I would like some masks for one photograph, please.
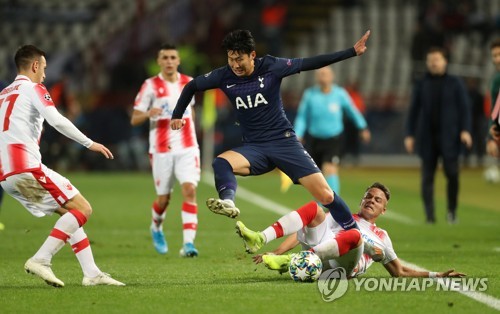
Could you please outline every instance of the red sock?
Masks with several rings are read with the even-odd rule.
[[[338,245],[339,255],[341,256],[353,249],[356,248],[361,238],[361,234],[358,229],[348,229],[350,230],[341,231],[341,232],[337,234],[336,238]]]

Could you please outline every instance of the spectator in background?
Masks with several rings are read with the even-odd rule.
[[[486,150],[486,144],[485,139],[487,131],[487,117],[485,114],[485,100],[478,87],[478,80],[475,78],[467,78],[466,83],[467,89],[471,105],[471,134],[473,145],[471,150],[465,150],[464,155],[464,163],[466,166],[470,166],[470,156],[473,152],[477,158],[477,165],[482,168],[483,164],[483,160]]]
[[[424,203],[427,223],[435,223],[434,196],[434,179],[438,161],[441,157],[447,182],[448,223],[457,223],[456,215],[459,186],[459,170],[458,159],[461,148],[461,142],[465,144],[468,149],[472,144],[470,132],[471,127],[470,106],[466,88],[463,83],[458,77],[447,74],[447,58],[444,50],[440,48],[431,48],[427,54],[426,62],[428,70],[424,78],[415,83],[406,128],[405,147],[408,153],[416,152],[421,159],[422,164],[421,171],[422,178],[421,183],[422,195]]]
[[[489,126],[489,132],[487,142],[487,150],[490,155],[495,157],[499,157],[500,131],[498,124],[498,112],[495,112],[495,108],[497,107],[497,102],[499,101],[498,96],[500,88],[500,38],[497,38],[492,42],[490,46],[492,61],[495,65],[496,71],[492,79],[490,90],[490,93],[492,105],[492,109]]]
[[[261,21],[263,28],[263,34],[266,39],[267,49],[268,54],[273,55],[281,55],[281,47],[283,43],[283,30],[284,26],[285,26],[288,8],[286,0],[268,0],[262,11],[261,16]]]
[[[345,116],[343,120],[345,130],[344,133],[342,155],[351,154],[354,162],[356,165],[359,161],[359,157],[361,145],[361,140],[358,129],[355,123]],[[345,89],[351,98],[353,103],[360,113],[364,116],[366,112],[366,107],[364,99],[359,90],[358,82],[353,80],[350,84],[345,87]]]
[[[306,131],[309,136],[305,142],[307,149],[316,163],[321,169],[329,185],[336,193],[340,194],[340,184],[338,174],[338,170],[341,154],[341,136],[344,130],[343,122],[343,117],[344,111],[355,124],[363,141],[369,143],[370,135],[366,121],[354,105],[352,100],[344,88],[334,84],[334,73],[331,67],[324,67],[315,71],[317,86],[306,89],[300,103],[297,116],[295,122],[295,130],[298,138],[304,142]]]

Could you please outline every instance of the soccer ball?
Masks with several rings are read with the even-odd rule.
[[[294,281],[303,282],[311,282],[315,281],[320,277],[322,270],[322,262],[320,258],[314,253],[310,251],[302,251],[292,255],[292,256],[289,268],[289,272],[291,277]]]
[[[486,181],[490,183],[496,183],[500,182],[500,172],[497,166],[495,165],[488,167],[484,172],[483,174]]]

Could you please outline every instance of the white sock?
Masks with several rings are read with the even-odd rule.
[[[183,228],[183,243],[194,243],[196,235],[198,221],[197,214],[197,204],[193,203],[183,202],[181,214],[182,218]]]
[[[266,239],[266,244],[277,238],[280,238],[287,235],[295,233],[303,227],[303,222],[301,217],[297,211],[293,211],[280,218],[277,222],[267,228],[262,232]]]
[[[50,234],[46,240],[32,258],[39,260],[50,262],[52,258],[64,245],[68,239],[70,234],[73,234],[80,227],[77,219],[72,213],[68,212],[60,217],[56,222],[56,223]]]
[[[338,244],[337,240],[334,238],[321,243],[317,245],[312,248],[315,253],[319,256],[321,260],[328,260],[330,259],[337,258],[340,256]]]
[[[68,241],[70,244],[79,262],[85,277],[93,278],[98,276],[101,272],[95,263],[90,244],[86,234],[83,229],[84,228],[79,228],[76,232],[72,234]]]

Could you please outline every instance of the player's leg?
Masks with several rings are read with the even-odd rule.
[[[219,199],[211,198],[207,200],[207,206],[212,212],[234,218],[238,216],[240,212],[235,205],[235,196],[237,185],[235,174],[244,176],[251,175],[258,175],[274,169],[275,165],[270,165],[265,155],[258,149],[258,148],[247,145],[224,152],[214,160],[213,165],[215,184],[217,191],[219,195]]]
[[[337,193],[338,194],[340,194],[340,184],[339,175],[338,158],[329,162],[327,161],[322,163],[321,168],[327,182],[331,189]]]
[[[261,232],[256,232],[249,229],[239,220],[236,224],[237,232],[243,240],[247,253],[254,253],[266,244],[278,238],[295,233],[305,226],[315,227],[325,220],[325,214],[322,208],[318,206],[316,202],[311,201],[298,209],[285,215],[273,224],[265,229]]]
[[[196,186],[190,182],[186,182],[181,185],[182,193],[184,200],[182,205],[182,209],[181,213],[183,228],[183,246],[180,251],[180,255],[184,257],[193,257],[198,256],[198,252],[194,245],[198,224],[196,196]]]
[[[159,153],[151,155],[151,162],[153,178],[157,197],[153,203],[151,208],[152,220],[150,227],[150,230],[154,246],[156,251],[161,254],[166,254],[168,251],[168,245],[163,230],[163,224],[165,220],[167,210],[170,200],[171,193],[173,185],[173,157],[171,153]]]
[[[102,272],[95,263],[90,243],[85,232],[81,226],[78,230],[71,235],[68,241],[82,269],[84,276],[82,283],[84,286],[107,285],[123,286],[126,285],[114,279],[108,274]],[[67,213],[67,209],[61,208],[57,210],[57,214],[63,215]]]
[[[447,200],[448,210],[447,217],[448,223],[452,224],[457,223],[456,211],[457,207],[457,203],[459,188],[459,167],[458,158],[443,158],[443,166],[444,170],[447,180]]]
[[[299,179],[299,181],[311,194],[320,203],[329,210],[334,220],[338,222],[341,227],[347,230],[350,229],[355,228],[359,229],[347,205],[340,196],[332,191],[324,177],[321,173],[316,173],[305,176]]]
[[[161,254],[166,254],[168,251],[168,246],[163,230],[163,224],[165,220],[166,216],[167,208],[170,201],[170,194],[165,194],[161,195],[158,195],[155,201],[153,202],[151,210],[152,216],[152,221],[150,226],[150,230],[154,246],[156,251]]]
[[[275,148],[273,152],[269,152],[274,164],[289,176],[294,182],[298,182],[304,186],[312,195],[317,201],[329,210],[333,217],[344,229],[357,228],[357,226],[348,207],[340,197],[332,191],[324,177],[315,163],[300,143],[296,139],[290,138],[290,140],[282,144],[279,150]]]
[[[235,205],[235,196],[237,185],[235,174],[244,175],[250,175],[250,163],[244,156],[237,152],[229,150],[223,153],[215,158],[212,164],[214,172],[215,186],[219,195],[219,199],[211,198],[207,199],[207,205],[210,210],[215,213],[225,215],[229,217],[234,218],[238,216],[240,212],[238,208]]]
[[[439,156],[435,155],[424,158],[422,158],[421,163],[421,193],[425,211],[427,223],[435,223],[434,185],[436,168],[437,168],[438,158]]]
[[[333,238],[327,240],[311,248],[311,250],[315,253],[320,257],[322,261],[338,258],[344,255],[355,248],[359,247],[363,244],[363,240],[361,236],[361,232],[357,229],[348,229],[340,232]]]
[[[198,252],[194,245],[198,224],[196,190],[198,183],[200,180],[200,165],[199,161],[200,157],[200,152],[198,148],[189,148],[175,155],[174,169],[175,175],[181,186],[181,192],[183,197],[183,201],[181,210],[181,214],[183,226],[183,246],[180,251],[180,255],[184,257],[193,257],[198,256]]]
[[[316,163],[321,165],[321,169],[324,176],[327,182],[330,187],[336,194],[340,194],[339,166],[340,162],[341,146],[341,141],[340,137],[334,137],[324,141],[323,150],[322,152],[321,163]]]

